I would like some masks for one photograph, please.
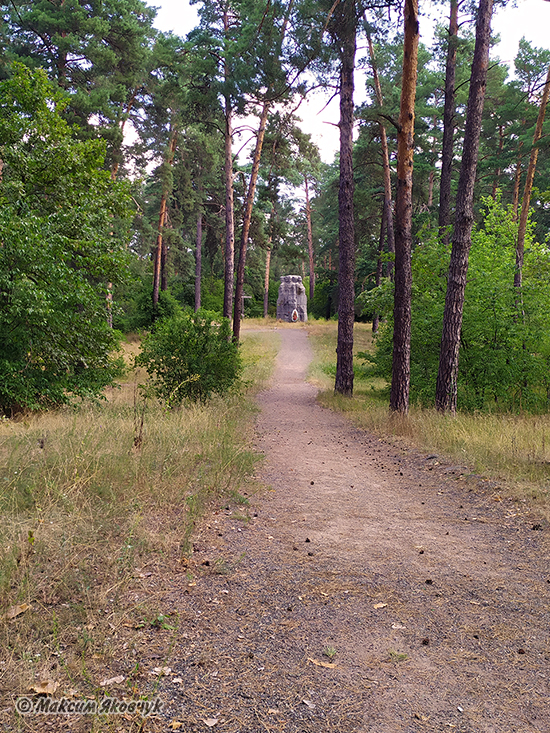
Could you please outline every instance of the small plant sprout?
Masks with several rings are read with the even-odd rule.
[[[389,655],[392,662],[397,663],[405,661],[408,659],[408,654],[398,652],[392,649],[389,650]]]
[[[336,648],[333,647],[329,645],[323,650],[323,655],[327,657],[331,660],[336,656],[337,652]]]

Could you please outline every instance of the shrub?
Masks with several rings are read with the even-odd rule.
[[[143,342],[141,354],[137,358],[137,363],[145,367],[152,379],[156,395],[169,406],[177,405],[186,400],[204,402],[214,394],[222,394],[228,391],[240,375],[241,361],[238,346],[230,341],[230,325],[227,319],[216,322],[212,313],[202,310],[195,313],[162,320]]]
[[[550,258],[547,246],[533,242],[529,231],[526,243],[520,308],[514,281],[517,226],[511,210],[504,207],[499,200],[485,199],[484,223],[473,231],[463,315],[458,382],[459,408],[472,411],[484,409],[539,412],[548,410],[550,390],[549,366],[550,360],[550,342],[547,325],[550,318]],[[450,251],[437,238],[428,238],[414,249],[412,260],[413,278],[411,347],[411,401],[425,405],[433,403],[438,366]],[[386,314],[387,322],[382,325],[376,339],[376,355],[364,354],[358,355],[374,365],[370,373],[391,380],[393,340],[393,322],[391,310],[392,283],[387,282],[360,298],[368,310]]]

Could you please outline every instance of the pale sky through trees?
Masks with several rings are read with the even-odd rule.
[[[495,12],[492,24],[493,33],[499,33],[502,41],[491,54],[498,57],[512,69],[520,38],[525,37],[533,46],[550,49],[550,3],[543,0],[516,0],[517,7],[498,8]],[[319,147],[324,161],[331,162],[339,144],[338,128],[334,126],[338,119],[338,101],[334,100],[325,110],[326,94],[318,94],[308,100],[307,109],[302,107],[297,114],[304,120],[303,129],[311,134],[314,140]],[[158,12],[154,26],[163,31],[171,31],[183,37],[198,24],[197,5],[190,5],[188,0],[153,0],[150,4],[157,8]],[[420,8],[420,12],[429,12],[429,17],[421,17],[420,28],[420,40],[428,45],[431,37],[427,32],[431,24],[429,18],[437,15],[444,20],[449,9],[444,5],[436,7],[420,2],[427,10]],[[357,104],[364,99],[363,85],[357,71],[355,100]]]

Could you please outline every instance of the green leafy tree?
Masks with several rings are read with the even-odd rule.
[[[108,327],[105,296],[108,282],[118,282],[124,277],[129,197],[124,184],[115,183],[104,168],[105,144],[101,141],[80,141],[61,116],[63,102],[43,70],[34,72],[21,65],[15,65],[11,78],[0,83],[0,159],[3,165],[0,188],[0,410],[8,414],[24,408],[31,409],[68,402],[73,396],[98,395],[106,384],[111,383],[119,369],[111,354],[117,345],[116,334]]]

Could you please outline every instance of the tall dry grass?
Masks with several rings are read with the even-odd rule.
[[[0,691],[8,695],[27,693],[38,680],[54,677],[59,683],[88,695],[98,693],[100,677],[121,652],[121,629],[156,625],[173,634],[177,620],[166,621],[168,611],[160,605],[161,592],[140,592],[141,576],[183,569],[195,527],[212,502],[233,502],[240,507],[256,488],[253,477],[259,456],[251,449],[255,409],[250,393],[266,384],[276,352],[274,335],[251,334],[244,337],[243,353],[245,364],[244,381],[228,396],[203,405],[192,405],[168,411],[137,388],[147,375],[130,371],[119,389],[108,390],[107,400],[0,423]],[[126,348],[129,355],[138,348],[133,343]]]
[[[316,356],[311,372],[312,378],[322,389],[320,397],[323,404],[346,412],[358,426],[384,436],[403,441],[418,448],[441,455],[444,459],[469,467],[471,471],[505,483],[512,494],[537,502],[537,508],[550,518],[550,416],[475,414],[442,415],[434,409],[425,409],[412,406],[407,417],[391,415],[388,409],[387,385],[381,380],[365,377],[362,363],[358,359],[353,399],[349,400],[333,394],[336,355],[337,323],[313,322],[308,327]],[[371,324],[356,324],[354,353],[373,349]]]

